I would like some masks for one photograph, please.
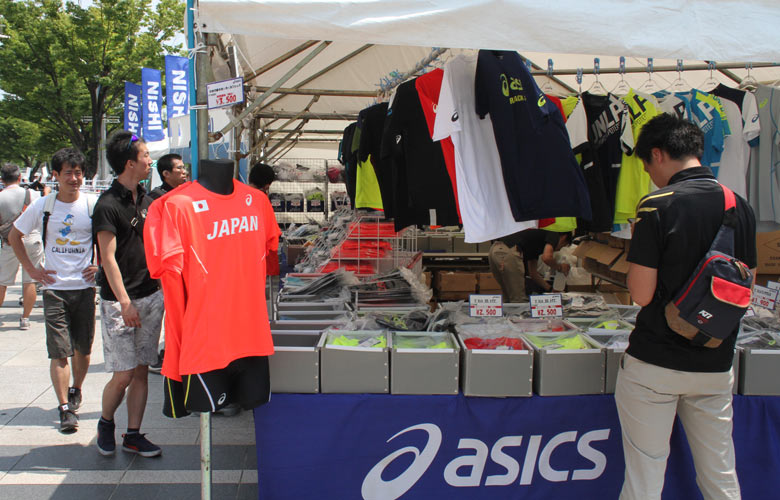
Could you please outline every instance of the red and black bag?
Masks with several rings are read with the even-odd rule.
[[[721,185],[725,200],[723,222],[708,251],[690,278],[665,309],[666,320],[671,329],[697,345],[714,348],[719,346],[723,340],[733,333],[751,302],[751,290],[753,277],[748,267],[734,256],[734,234],[737,220],[736,213],[736,197],[730,189]]]

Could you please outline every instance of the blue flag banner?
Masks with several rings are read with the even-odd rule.
[[[613,395],[513,398],[469,398],[462,396],[415,396],[352,394],[274,394],[272,401],[254,410],[259,494],[262,500],[351,499],[377,500],[484,499],[488,500],[617,499],[625,474],[620,425]],[[780,427],[780,397],[734,396],[734,438],[739,478],[744,499],[775,499],[780,488]],[[695,480],[696,474],[683,430],[678,420],[672,433],[663,500],[687,500],[701,498]]]
[[[141,86],[137,84],[125,81],[125,88],[124,113],[124,129],[136,134],[140,134],[142,113],[141,107],[142,103],[141,98]]]
[[[165,137],[163,128],[162,113],[162,100],[161,71],[148,68],[142,68],[143,108],[143,130],[142,135],[145,141],[150,142],[162,141]]]
[[[166,102],[168,114],[168,120],[175,117],[189,114],[189,96],[188,81],[189,59],[185,57],[166,55],[165,60]]]

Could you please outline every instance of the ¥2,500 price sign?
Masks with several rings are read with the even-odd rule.
[[[471,294],[469,297],[469,313],[471,317],[503,317],[502,302],[502,295],[497,295]]]
[[[530,304],[531,314],[533,318],[550,318],[555,317],[559,318],[563,316],[562,299],[561,294],[547,294],[543,295],[530,295]]]
[[[207,83],[207,105],[208,109],[212,109],[231,106],[244,101],[243,84],[243,78],[239,77],[234,79],[209,83]]]
[[[753,287],[752,303],[753,305],[765,308],[765,309],[774,310],[776,303],[778,291],[773,289],[757,285]]]

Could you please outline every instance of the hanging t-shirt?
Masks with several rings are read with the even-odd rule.
[[[583,174],[574,157],[560,111],[540,90],[525,64],[516,52],[480,50],[475,78],[476,110],[481,119],[490,115],[501,161],[502,171],[512,213],[516,221],[565,216],[591,219],[591,207]]]
[[[701,160],[702,165],[709,167],[717,177],[724,145],[725,137],[730,134],[728,119],[720,101],[716,96],[693,89],[688,92],[680,92],[672,94],[664,91],[653,94],[663,111],[675,114],[681,118],[685,118],[695,123],[702,131],[704,135],[704,148]]]
[[[415,79],[415,85],[425,117],[427,123],[430,137],[433,137],[437,105],[438,105],[442,81],[444,72],[441,68],[437,68]],[[457,184],[454,147],[451,138],[448,137],[439,141],[442,151],[447,171],[451,184],[459,219],[460,215],[459,201],[457,195]]]
[[[89,198],[94,207],[96,200],[93,194],[80,193],[78,200],[67,204],[56,199],[47,223],[46,245],[44,249],[45,269],[57,271],[51,276],[56,281],[49,285],[43,285],[44,289],[59,290],[78,290],[96,286],[94,281],[88,282],[82,277],[82,272],[92,264],[93,253],[92,222],[89,212]],[[47,197],[41,197],[31,203],[13,224],[24,235],[42,231],[43,214]]]
[[[458,225],[459,220],[441,146],[431,140],[428,128],[414,80],[402,83],[396,89],[395,97],[391,106],[388,110],[382,142],[382,162],[389,172],[394,209],[395,229],[399,231],[409,225]]]
[[[166,300],[185,304],[179,330],[166,331],[166,354],[162,370],[163,375],[174,380],[181,380],[181,375],[202,373],[226,367],[231,362],[242,357],[271,355],[274,351],[266,308],[257,308],[258,300],[264,301],[266,272],[265,259],[267,252],[278,248],[279,229],[267,196],[260,191],[234,180],[234,190],[229,196],[212,193],[195,181],[154,202],[146,222],[145,235],[149,240],[145,248],[150,272],[156,277],[163,276],[163,287],[177,280],[166,280],[165,276],[181,276],[181,287],[171,286],[163,289]]]
[[[591,221],[582,220],[580,226],[589,231],[604,232],[612,230],[615,211],[615,200],[623,153],[633,152],[634,140],[625,103],[622,99],[612,94],[603,96],[585,92],[581,97],[580,102],[573,111],[567,123],[567,129],[573,142],[574,152],[582,154],[582,166],[590,195],[592,217]]]
[[[749,173],[749,199],[758,220],[780,223],[780,167],[780,127],[780,89],[770,86],[758,85],[754,95],[757,102],[761,127],[758,146],[752,148]]]
[[[383,166],[380,161],[381,139],[387,108],[387,103],[379,103],[359,112],[358,127],[353,139],[353,150],[357,151],[357,158],[358,166],[356,178],[356,195],[355,204],[356,208],[368,208],[380,210],[385,209],[382,193],[389,188],[388,177],[383,171]],[[388,207],[391,211],[393,207]]]
[[[640,158],[633,153],[624,152],[622,156],[622,164],[616,191],[614,223],[619,225],[627,224],[629,218],[634,218],[636,214],[636,208],[640,200],[651,191],[651,180],[649,174],[645,171],[643,163]],[[647,122],[654,117],[663,113],[656,105],[656,101],[642,96],[631,89],[623,99],[626,104],[633,138],[636,144],[642,129]]]
[[[747,175],[750,152],[750,147],[758,144],[758,138],[761,128],[755,96],[751,93],[720,84],[709,93],[719,97],[726,113],[732,133],[725,138],[724,149],[721,158],[721,167],[718,172],[718,180],[741,196],[747,199]]]
[[[434,127],[433,141],[450,137],[454,144],[458,194],[466,241],[471,243],[484,242],[536,226],[536,221],[516,222],[510,209],[490,117],[482,120],[476,115],[474,78],[477,60],[474,56],[459,55],[446,64],[444,73]]]
[[[346,189],[353,207],[355,204],[356,187],[357,165],[357,161],[352,151],[352,147],[353,136],[357,127],[357,121],[349,125],[345,128],[341,143],[339,160],[345,167]]]

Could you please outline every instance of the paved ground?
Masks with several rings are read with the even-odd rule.
[[[150,440],[163,448],[162,457],[144,458],[121,451],[121,433],[126,427],[126,410],[123,403],[116,416],[119,446],[115,457],[104,457],[98,454],[95,443],[102,388],[110,376],[103,372],[102,343],[98,318],[90,370],[83,388],[83,403],[80,411],[80,429],[75,434],[65,435],[58,432],[59,419],[50,379],[40,298],[31,318],[32,328],[26,332],[18,329],[21,308],[18,304],[21,286],[9,287],[5,303],[0,309],[0,395],[0,500],[70,499],[111,500],[191,499],[200,497],[199,420],[197,415],[175,420],[162,416],[162,377],[150,373],[150,391],[142,430]],[[212,428],[213,498],[258,499],[253,422],[251,412],[244,412],[234,417],[214,416]]]

